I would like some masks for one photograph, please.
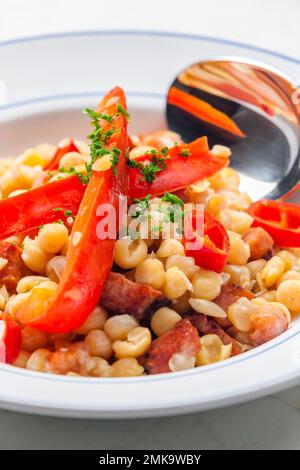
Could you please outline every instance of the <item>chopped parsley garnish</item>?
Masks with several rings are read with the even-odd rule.
[[[179,155],[186,158],[190,156],[191,154],[190,150],[188,149],[182,149],[179,153]]]
[[[166,202],[170,202],[172,204],[183,206],[184,206],[184,202],[177,196],[174,194],[167,192],[166,191],[163,197],[162,196],[162,201]]]
[[[119,159],[121,152],[117,147],[113,147],[112,152],[112,156],[111,158],[112,168],[113,173],[116,177],[117,173],[117,165],[119,161]]]
[[[64,216],[66,217],[70,217],[73,213],[73,212],[67,209],[67,210],[64,211]]]
[[[111,123],[113,122],[113,117],[114,116],[101,113],[99,113],[90,108],[84,108],[83,113],[87,114],[93,121],[93,125],[94,124],[96,128],[99,127],[99,120],[101,119]]]
[[[52,209],[54,212],[58,212],[64,210],[62,208],[58,207]]]
[[[166,156],[167,156],[169,152],[169,148],[166,146],[162,148],[161,147],[160,153],[161,155]]]
[[[119,103],[117,105],[117,113],[122,114],[123,114],[127,121],[128,122],[132,121],[131,120],[131,117],[127,110]]]
[[[130,168],[136,168],[143,177],[146,182],[151,183],[156,179],[156,174],[162,171],[167,168],[166,161],[169,158],[166,156],[159,156],[157,150],[152,150],[145,153],[150,156],[151,156],[150,161],[142,163],[137,160],[127,157],[127,166]]]
[[[139,199],[137,198],[133,200],[133,205],[134,203],[136,211],[132,216],[132,218],[137,218],[144,214],[147,209],[149,206],[151,195],[148,195],[143,198],[144,199]]]
[[[105,132],[100,121],[105,121],[111,124],[114,120],[114,115],[100,113],[89,108],[86,108],[82,111],[92,119],[91,124],[94,129],[87,137],[90,141],[89,148],[90,146],[90,162],[85,164],[86,172],[79,172],[72,166],[69,171],[63,167],[59,168],[59,172],[66,173],[77,176],[83,184],[88,184],[92,173],[92,168],[95,161],[106,155],[111,155],[112,171],[115,176],[117,175],[117,166],[121,152],[116,146],[109,150],[106,146],[108,143],[110,138],[116,131],[113,126]],[[127,111],[120,105],[118,105],[116,114],[121,113],[127,116]]]

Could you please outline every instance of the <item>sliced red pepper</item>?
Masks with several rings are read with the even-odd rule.
[[[183,238],[186,254],[194,258],[197,265],[205,269],[214,271],[219,273],[222,272],[229,256],[230,244],[227,232],[223,225],[214,218],[213,216],[206,212],[204,214],[198,214],[194,211],[186,215],[191,220],[186,220],[189,233],[188,234],[188,238]],[[196,228],[202,225],[203,223],[203,234],[199,234],[196,232]],[[196,246],[192,249],[188,248],[188,243],[192,243]]]
[[[225,130],[230,133],[242,138],[247,137],[240,129],[234,121],[224,113],[215,108],[205,101],[181,90],[176,87],[172,87],[170,90],[167,98],[168,104],[175,106],[191,114],[195,117],[203,121]]]
[[[15,361],[21,349],[21,344],[22,340],[21,333],[21,328],[13,319],[6,315],[2,314],[0,318],[0,362],[3,362],[11,364]]]
[[[300,207],[294,204],[284,203],[276,201],[266,200],[260,200],[250,205],[248,209],[249,214],[254,218],[253,226],[260,226],[269,233],[277,245],[284,247],[300,247]]]
[[[5,238],[14,234],[23,232],[60,219],[64,220],[63,212],[52,210],[58,208],[71,211],[76,215],[86,187],[82,184],[76,176],[71,176],[66,178],[44,185],[17,196],[5,199],[0,201],[0,238]],[[206,138],[202,137],[191,143],[174,147],[169,151],[171,158],[166,160],[167,168],[156,175],[156,178],[152,184],[145,182],[141,174],[135,169],[129,170],[130,183],[128,193],[130,198],[142,198],[148,194],[159,195],[166,191],[171,192],[181,189],[194,182],[208,177],[228,165],[228,158],[216,156],[209,152]],[[188,157],[180,156],[181,151],[186,149],[190,153]],[[150,158],[148,154],[137,160],[142,162]]]
[[[47,171],[58,169],[61,158],[66,154],[70,152],[79,152],[79,151],[73,140],[74,139],[70,139],[68,143],[62,146],[59,146],[56,151],[53,157],[44,168],[44,170],[49,170]]]
[[[21,233],[44,224],[54,222],[59,219],[65,220],[64,211],[67,210],[72,211],[72,214],[77,214],[79,206],[86,188],[75,175],[70,177],[49,183],[22,194],[0,201],[0,234],[1,238],[9,237],[17,233]],[[62,211],[54,210],[61,207]]]
[[[117,176],[114,175],[112,168],[105,171],[93,171],[85,192],[72,230],[70,248],[67,255],[67,262],[56,295],[52,298],[41,300],[39,289],[31,291],[31,295],[27,304],[21,307],[16,313],[16,318],[21,324],[30,325],[44,331],[56,333],[73,331],[83,323],[98,302],[101,295],[103,286],[111,270],[113,259],[114,239],[99,239],[97,232],[97,227],[99,220],[96,209],[102,204],[110,204],[118,211],[119,198],[126,190],[127,183],[126,164],[125,156],[128,144],[126,119],[123,114],[117,114],[117,103],[126,109],[125,93],[119,88],[114,88],[104,99],[96,111],[106,114],[115,115],[112,123],[107,123],[102,127],[104,131],[114,128],[114,132],[108,141],[108,148],[117,147],[121,152],[118,163],[116,166]]]
[[[172,192],[183,188],[195,182],[210,176],[228,165],[229,159],[225,156],[215,156],[209,149],[206,137],[202,137],[189,144],[184,144],[172,147],[169,151],[168,155],[170,158],[165,161],[166,165],[166,169],[156,174],[155,180],[151,183],[146,182],[144,178],[136,168],[131,169],[129,174],[130,182],[129,196],[132,198],[141,198],[149,194],[154,196],[164,193],[165,191]],[[138,158],[138,162],[145,163],[150,160],[149,154]],[[184,156],[186,151],[187,156]]]

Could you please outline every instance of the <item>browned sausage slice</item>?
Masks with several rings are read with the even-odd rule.
[[[250,256],[250,260],[256,260],[268,256],[272,249],[274,244],[274,240],[263,228],[259,227],[251,227],[246,233],[243,237],[243,240],[249,245],[251,254]]]
[[[113,314],[129,314],[135,317],[138,321],[145,320],[151,315],[151,313],[163,306],[169,305],[171,301],[162,295],[162,293],[147,285],[134,282],[129,280],[122,274],[112,272],[109,276],[104,288],[101,300],[103,307]]]
[[[192,360],[200,349],[200,344],[198,332],[188,319],[183,319],[176,324],[173,329],[154,340],[140,361],[149,374],[157,374],[171,372],[170,365],[170,361],[175,354],[183,354],[187,359],[191,358]]]
[[[0,243],[0,258],[8,261],[6,263],[0,272],[0,283],[5,285],[8,290],[12,290],[15,289],[18,282],[21,279],[24,267],[24,263],[21,257],[22,251],[19,247],[12,244],[12,243],[4,241]]]

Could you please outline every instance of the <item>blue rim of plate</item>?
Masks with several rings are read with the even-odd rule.
[[[258,347],[259,351],[255,353],[251,351],[243,353],[239,359],[235,358],[231,358],[217,365],[213,365],[181,372],[164,374],[153,376],[134,378],[93,378],[57,376],[54,374],[47,374],[29,371],[14,367],[15,366],[0,365],[0,370],[26,377],[30,376],[36,379],[45,379],[46,377],[59,382],[63,381],[81,383],[91,383],[96,381],[101,383],[136,382],[135,383],[180,378],[193,375],[206,373],[247,361],[272,349],[276,348],[280,345],[297,336],[300,332],[300,327],[299,330],[290,334],[285,338],[267,347],[263,345]],[[93,30],[89,31],[65,32],[25,37],[10,40],[0,41],[0,47],[31,42],[72,37],[89,36],[118,35],[131,36],[149,36],[177,38],[187,39],[199,41],[207,41],[239,47],[256,52],[264,53],[271,56],[279,58],[300,65],[300,60],[289,56],[266,49],[235,41],[219,38],[201,35],[170,32],[155,31],[125,30]],[[54,101],[62,99],[67,99],[80,98],[86,96],[94,96],[101,93],[101,91],[96,92],[76,93],[47,96],[10,103],[0,106],[0,111],[6,109],[38,103],[44,101]],[[159,93],[139,92],[132,91],[127,94],[134,97],[161,98],[165,95]],[[292,330],[288,329],[286,333]]]

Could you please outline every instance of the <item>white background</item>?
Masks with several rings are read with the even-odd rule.
[[[29,416],[0,410],[0,448],[18,449],[23,448],[90,449],[221,449],[300,448],[300,387],[277,395],[235,407],[181,417],[132,421],[90,421],[70,420]],[[299,58],[300,28],[299,24],[300,10],[299,0],[213,0],[52,0],[0,0],[0,40],[60,31],[95,29],[123,29],[164,30],[195,33],[226,38],[248,43],[278,51]]]

